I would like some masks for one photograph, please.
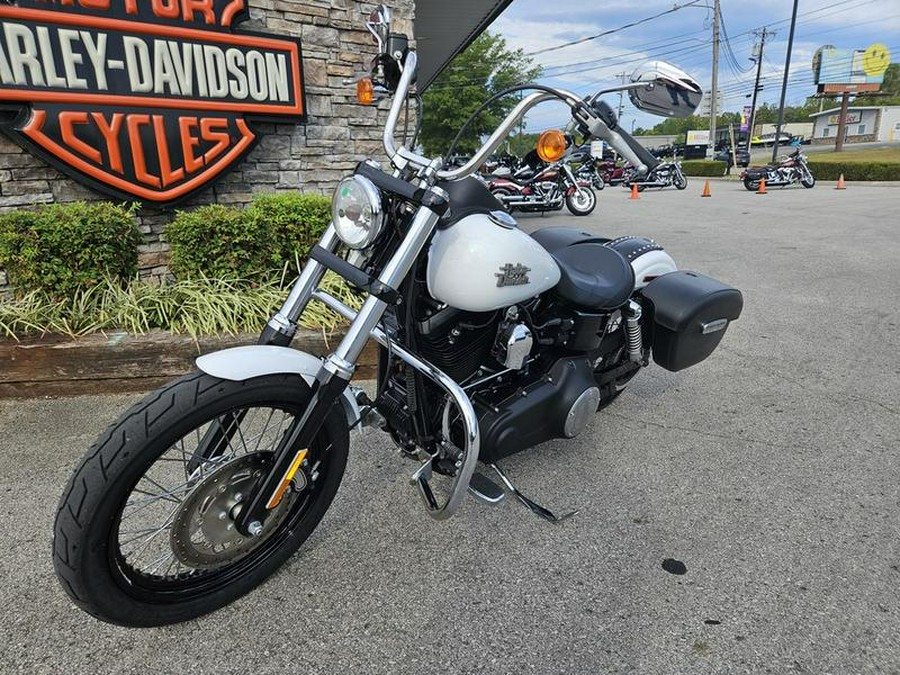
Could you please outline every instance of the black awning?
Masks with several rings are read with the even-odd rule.
[[[484,31],[493,20],[510,4],[512,0],[416,0],[414,30],[417,52],[419,57],[418,86],[419,91],[424,91],[450,61]]]

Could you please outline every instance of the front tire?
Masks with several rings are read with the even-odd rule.
[[[810,172],[806,172],[804,176],[801,180],[801,185],[805,188],[809,189],[814,187],[816,182],[814,177]]]
[[[301,376],[292,374],[267,375],[236,383],[201,373],[193,373],[170,384],[131,408],[94,443],[73,475],[60,502],[54,529],[53,562],[59,581],[75,604],[99,619],[124,626],[157,626],[188,620],[220,608],[259,585],[293,555],[318,524],[338,490],[346,464],[349,441],[346,419],[336,408],[329,413],[289,491],[267,519],[262,533],[256,538],[242,538],[233,527],[233,518],[245,491],[264,470],[286,427],[303,412],[311,390]],[[230,415],[240,415],[239,430],[229,437],[225,452],[201,461],[193,470],[188,460],[210,430],[215,432]]]
[[[568,209],[574,216],[587,216],[596,208],[596,195],[592,189],[584,186],[580,186],[571,194],[566,197],[565,202]]]
[[[673,179],[673,183],[677,190],[682,190],[686,189],[687,185],[687,181],[685,176],[679,171],[675,173]]]

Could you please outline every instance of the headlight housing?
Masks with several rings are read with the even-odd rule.
[[[381,231],[384,219],[381,196],[377,187],[368,179],[363,176],[353,175],[341,180],[335,191],[332,202],[332,221],[337,235],[344,244],[353,249],[364,249],[373,243]]]

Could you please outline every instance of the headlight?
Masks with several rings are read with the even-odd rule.
[[[335,191],[332,204],[332,221],[338,236],[344,244],[353,249],[362,249],[368,247],[377,237],[381,230],[384,219],[380,193],[377,187],[368,179],[362,176],[354,175],[341,180]]]

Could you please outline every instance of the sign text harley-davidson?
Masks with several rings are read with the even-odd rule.
[[[69,174],[96,189],[120,197],[165,204],[184,199],[226,171],[251,149],[257,137],[249,120],[300,122],[305,119],[300,44],[295,40],[244,32],[232,33],[232,27],[246,17],[245,0],[59,0],[55,3],[24,0],[16,5],[0,4],[0,103],[22,104],[22,111],[5,131],[24,147],[50,161]]]

